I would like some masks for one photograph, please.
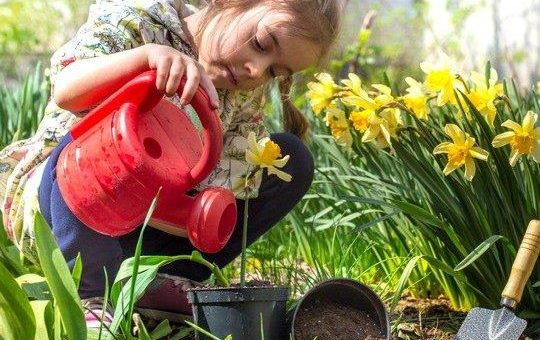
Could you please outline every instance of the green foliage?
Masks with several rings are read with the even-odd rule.
[[[62,322],[62,329],[66,329],[66,335],[71,339],[82,339],[86,338],[86,327],[83,312],[80,301],[74,281],[62,254],[58,247],[50,228],[42,216],[38,213],[35,218],[35,225],[36,245],[38,252],[39,260],[47,281],[49,288],[54,299],[54,303]]]
[[[466,94],[456,89],[457,106],[447,105],[438,108],[431,92],[430,113],[426,120],[421,120],[402,104],[399,93],[369,118],[375,120],[377,114],[397,107],[403,110],[403,125],[392,138],[392,147],[387,149],[363,142],[361,133],[351,128],[352,144],[349,150],[333,150],[331,156],[342,169],[349,163],[353,172],[342,171],[334,176],[334,183],[342,176],[361,183],[360,188],[351,195],[333,195],[358,203],[357,211],[367,210],[376,211],[372,218],[387,225],[394,225],[403,233],[404,239],[393,238],[389,241],[408,250],[415,256],[405,266],[392,304],[395,304],[406,283],[415,283],[413,269],[418,263],[425,262],[436,281],[457,308],[466,309],[478,304],[490,308],[498,307],[500,296],[509,274],[519,245],[530,220],[538,217],[538,207],[540,166],[529,157],[523,157],[515,167],[510,166],[508,154],[509,147],[495,148],[492,144],[495,136],[508,131],[500,125],[506,118],[521,123],[527,111],[538,110],[538,96],[534,93],[521,96],[513,84],[505,83],[505,92],[493,97],[497,113],[493,127],[486,120],[487,112],[480,113],[469,98],[473,98],[473,90],[465,82]],[[476,161],[477,175],[468,181],[457,171],[444,175],[442,170],[447,164],[447,159],[433,154],[436,146],[447,139],[442,128],[449,123],[456,124],[470,135],[478,145],[489,153],[488,161]],[[540,295],[531,284],[540,280],[540,271],[536,269],[524,293],[519,314],[530,319],[531,331],[540,324]],[[454,144],[443,145],[453,152],[462,146],[456,137],[452,136]],[[344,214],[343,208],[334,204],[334,214]],[[352,109],[363,110],[343,105],[345,118]],[[486,83],[490,78],[491,68],[488,63],[485,74]],[[327,199],[326,205],[332,205],[334,200]]]
[[[44,78],[42,67],[38,64],[32,73],[25,76],[18,85],[13,86],[5,85],[0,86],[0,149],[14,141],[22,139],[29,138],[35,131],[42,118],[50,93],[50,85],[48,79]]]

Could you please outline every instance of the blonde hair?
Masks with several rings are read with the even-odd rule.
[[[195,38],[200,40],[202,33],[211,20],[224,11],[230,11],[232,16],[247,11],[257,6],[264,5],[273,10],[289,13],[293,19],[287,22],[286,29],[290,35],[302,38],[314,43],[320,48],[321,53],[318,57],[318,68],[324,67],[328,61],[329,55],[338,33],[341,19],[341,9],[340,0],[212,0],[205,8],[206,12]],[[279,86],[283,107],[283,122],[284,130],[293,133],[305,141],[310,127],[309,121],[294,105],[289,98],[292,85],[292,79],[288,78],[279,82]]]

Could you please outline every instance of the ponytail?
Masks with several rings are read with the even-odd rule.
[[[289,77],[279,82],[279,87],[283,109],[283,122],[284,130],[293,134],[300,138],[303,142],[307,141],[308,133],[311,125],[304,115],[292,102],[290,98],[290,94],[292,86],[292,77]]]

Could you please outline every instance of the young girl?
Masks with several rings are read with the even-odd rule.
[[[0,153],[0,187],[4,225],[9,235],[31,260],[36,260],[32,235],[33,215],[39,210],[48,222],[69,265],[73,266],[76,257],[80,252],[84,269],[78,293],[91,310],[103,295],[105,286],[104,267],[111,282],[122,261],[132,256],[140,229],[122,237],[111,237],[100,234],[83,225],[70,211],[58,189],[55,168],[60,151],[72,139],[67,133],[73,124],[104,99],[99,93],[112,93],[122,84],[149,69],[157,69],[156,87],[165,92],[171,101],[180,106],[189,104],[198,86],[202,86],[210,96],[213,107],[219,111],[224,133],[224,148],[220,161],[210,176],[195,189],[200,190],[208,186],[221,186],[227,188],[246,172],[247,164],[244,159],[247,133],[254,131],[258,138],[268,135],[261,118],[263,85],[276,76],[282,83],[286,132],[272,135],[272,139],[280,146],[283,155],[290,155],[290,160],[283,170],[292,175],[292,182],[284,182],[273,176],[263,176],[254,197],[250,200],[248,242],[252,243],[288,213],[309,189],[313,175],[313,159],[301,140],[309,127],[307,121],[289,100],[290,79],[293,74],[311,65],[319,64],[325,59],[336,36],[339,22],[339,0],[214,0],[199,11],[179,0],[98,0],[90,9],[88,20],[70,41],[60,48],[51,59],[52,95],[43,120],[33,138],[13,143]],[[148,289],[138,306],[190,314],[184,291],[191,280],[202,281],[211,274],[206,268],[190,262],[176,262],[162,269],[164,274]],[[188,255],[194,249],[187,239],[171,235],[149,227],[144,234],[143,254]],[[203,254],[207,259],[223,267],[240,254],[243,201],[237,199],[238,209],[237,227],[226,247],[217,254]],[[176,95],[182,77],[186,77],[186,84],[180,95]]]

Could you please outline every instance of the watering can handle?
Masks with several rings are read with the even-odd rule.
[[[110,114],[118,109],[123,105],[127,103],[132,104],[139,108],[138,112],[145,112],[156,106],[163,98],[164,94],[156,88],[156,70],[151,70],[143,73],[127,83],[104,101],[73,126],[70,131],[74,141]],[[199,161],[191,170],[190,174],[192,179],[192,184],[197,184],[206,178],[210,173],[219,159],[223,145],[222,130],[221,123],[217,113],[210,105],[210,99],[206,92],[199,86],[190,104],[195,110],[201,122],[203,129],[203,152]],[[182,79],[178,92],[180,93],[185,84],[185,79]]]

